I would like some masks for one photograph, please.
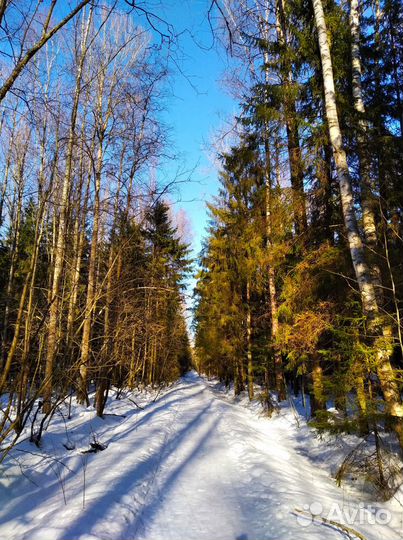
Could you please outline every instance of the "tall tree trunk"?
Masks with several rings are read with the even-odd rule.
[[[87,51],[87,41],[92,18],[92,7],[88,15],[86,24],[82,38],[81,52],[77,70],[75,91],[71,113],[65,172],[62,185],[62,189],[60,201],[60,212],[57,230],[57,237],[54,254],[53,273],[50,304],[48,330],[47,351],[45,371],[45,379],[43,395],[44,399],[43,411],[48,414],[51,410],[51,401],[53,386],[53,379],[54,363],[57,351],[58,337],[59,308],[60,304],[60,286],[64,263],[67,221],[69,204],[69,193],[71,185],[73,162],[73,156],[76,139],[76,127],[78,108],[81,93],[82,83],[82,76],[85,58]]]
[[[254,381],[253,366],[252,343],[252,323],[251,304],[250,281],[248,276],[246,284],[246,316],[247,350],[247,369],[248,387],[248,391],[249,401],[253,400],[254,396]]]
[[[358,128],[357,137],[360,166],[360,179],[363,228],[366,245],[372,255],[371,260],[376,252],[378,243],[377,236],[377,227],[374,208],[377,202],[374,196],[374,192],[373,183],[371,179],[371,166],[368,149],[369,137],[368,138],[369,125],[367,120],[362,88],[361,75],[362,73],[360,51],[360,29],[359,0],[351,0],[350,5],[350,22],[351,44],[352,74],[352,87],[354,103],[354,107],[358,116]],[[380,266],[372,259],[371,269],[373,282],[377,296],[377,301],[380,306],[383,302],[383,293]]]
[[[23,347],[21,359],[20,378],[20,385],[17,402],[16,413],[16,432],[20,433],[23,427],[23,422],[22,413],[28,391],[30,365],[29,364],[29,356],[33,331],[32,325],[34,317],[34,305],[35,283],[39,251],[39,247],[41,243],[43,232],[45,209],[46,204],[43,200],[38,213],[34,239],[34,250],[33,250],[30,275],[29,292],[25,316],[25,329],[23,343]],[[33,384],[34,380],[29,382]]]
[[[85,238],[85,221],[87,217],[88,202],[90,193],[91,175],[91,171],[85,172],[84,159],[85,145],[84,141],[86,124],[86,113],[84,116],[81,132],[81,146],[80,161],[78,169],[80,177],[76,207],[76,213],[73,232],[73,260],[71,267],[69,286],[69,295],[66,330],[66,337],[67,357],[71,355],[73,349],[74,327],[76,316],[77,302],[81,269],[81,264]],[[95,135],[91,144],[90,154],[93,155],[95,147]],[[87,183],[84,195],[82,194],[85,175],[87,178]]]
[[[16,416],[17,420],[16,430],[18,433],[22,430],[24,421],[23,414],[24,409],[28,392],[28,386],[35,384],[34,380],[29,380],[30,370],[31,366],[29,356],[33,339],[33,325],[35,314],[34,298],[37,292],[35,286],[39,253],[45,225],[46,214],[48,209],[49,196],[53,189],[53,183],[58,162],[59,154],[59,123],[57,121],[55,137],[56,142],[50,177],[46,187],[46,173],[45,169],[46,157],[47,127],[48,120],[45,115],[43,122],[40,143],[40,165],[38,177],[38,198],[39,206],[36,218],[34,240],[33,244],[34,248],[31,257],[31,267],[30,274],[29,293],[25,316],[25,329],[23,339],[20,374],[20,387],[18,395],[17,408]],[[41,363],[41,355],[37,354],[35,360],[37,368]],[[50,79],[50,68],[48,71],[48,84]],[[45,90],[47,94],[49,87],[49,83]]]
[[[384,100],[382,89],[382,68],[381,64],[382,52],[382,47],[381,26],[383,14],[380,5],[380,0],[375,0],[375,39],[375,52],[376,62],[374,68],[374,82],[375,88],[373,102],[374,109],[378,111],[374,119],[374,123],[376,138],[375,152],[377,164],[377,173],[379,184],[380,200],[382,212],[382,219],[387,219],[388,215],[388,208],[387,204],[388,194],[388,189],[386,183],[385,165],[386,161],[384,136],[385,138],[385,128],[383,116],[379,111],[382,107]]]
[[[276,340],[278,332],[278,312],[275,269],[270,261],[267,268],[268,284],[268,292],[271,332],[271,347],[273,352],[275,385],[279,400],[284,400],[286,396],[284,381],[283,364],[281,354],[276,344]],[[273,247],[272,204],[271,159],[269,139],[269,130],[268,121],[264,122],[264,170],[265,192],[265,234],[266,248],[269,258]],[[264,62],[265,80],[267,86],[269,83],[269,54],[265,49],[263,58]],[[269,10],[266,8],[264,16],[263,37],[268,40],[269,32]],[[284,41],[285,35],[279,24],[279,10],[283,11],[283,3],[277,10],[277,29],[278,37]],[[269,381],[269,373],[266,373],[266,380]],[[300,219],[295,219],[296,224]],[[275,180],[279,181],[278,176]]]
[[[276,390],[280,401],[286,399],[286,390],[284,382],[283,362],[281,354],[276,343],[278,332],[278,307],[277,302],[276,279],[273,263],[269,262],[267,270],[270,318],[271,332],[271,347],[273,352],[274,366],[274,377]],[[266,128],[265,137],[265,205],[266,247],[270,259],[273,243],[272,206],[272,189],[270,173],[271,168],[269,143],[268,138],[268,131]],[[276,174],[278,177],[278,170]]]
[[[114,282],[115,274],[114,270],[115,254],[115,235],[113,231],[117,226],[119,205],[120,181],[119,182],[115,198],[113,227],[108,259],[107,277],[104,312],[104,331],[102,353],[100,356],[100,366],[98,366],[96,395],[95,402],[96,411],[98,416],[102,416],[106,401],[111,379],[112,333],[113,333],[111,311],[114,294]],[[119,179],[123,177],[123,154],[122,156],[119,174]],[[129,385],[132,378],[132,370],[130,370],[128,375]],[[134,351],[132,351],[132,360],[134,357]],[[133,344],[134,342],[134,332],[133,334]]]
[[[81,345],[81,354],[79,371],[80,375],[79,390],[79,401],[89,404],[87,389],[88,379],[88,367],[90,352],[90,341],[92,326],[92,321],[96,300],[96,275],[99,231],[100,221],[100,200],[101,178],[103,162],[103,155],[102,140],[98,150],[97,167],[95,175],[95,188],[93,218],[90,255],[89,260],[88,279],[88,283],[86,301],[84,312],[83,331]]]

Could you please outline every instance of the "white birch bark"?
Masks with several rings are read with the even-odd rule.
[[[357,135],[358,149],[360,164],[360,178],[361,198],[363,229],[367,247],[374,253],[377,246],[377,229],[374,208],[376,203],[373,193],[373,187],[371,177],[370,163],[367,145],[368,143],[368,132],[369,128],[363,96],[362,81],[361,82],[362,72],[360,50],[360,0],[351,0],[350,5],[350,22],[351,44],[352,72],[352,87],[354,103],[354,107],[358,115],[358,131]],[[383,300],[381,274],[380,269],[378,264],[372,264],[372,275],[378,303],[382,304]]]

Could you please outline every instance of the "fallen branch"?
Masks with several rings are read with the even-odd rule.
[[[131,402],[138,408],[142,410],[144,410],[144,407],[140,406],[137,402],[132,399],[128,397],[124,398],[128,400]]]
[[[311,512],[306,511],[296,508],[292,513],[297,516],[302,516],[307,518],[314,522],[337,529],[340,533],[344,535],[350,540],[357,540],[355,539],[364,540],[368,540],[360,533],[352,528],[332,520],[327,519],[321,516],[312,514]]]

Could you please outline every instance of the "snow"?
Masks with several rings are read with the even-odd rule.
[[[338,489],[330,473],[339,454],[332,454],[324,442],[317,439],[302,417],[289,407],[284,407],[271,419],[259,416],[255,405],[248,407],[234,401],[203,378],[192,372],[152,401],[150,394],[135,394],[134,399],[145,407],[141,410],[125,397],[109,401],[105,420],[97,418],[92,408],[85,409],[74,404],[72,420],[54,417],[39,449],[25,440],[16,447],[3,465],[0,481],[0,538],[11,540],[253,540],[327,540],[347,537],[336,527],[295,513],[295,509],[309,510],[326,517],[337,506],[342,512],[335,521],[344,522],[370,540],[398,540],[403,538],[403,512],[397,499],[383,504],[363,500],[360,507],[359,495],[350,488]],[[370,522],[369,513],[349,524],[351,511],[361,510],[364,506],[374,513],[381,508],[390,513],[391,521],[384,524]],[[95,453],[83,453],[94,440],[106,445],[105,450]]]

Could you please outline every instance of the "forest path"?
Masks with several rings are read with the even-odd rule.
[[[254,412],[229,401],[211,385],[194,373],[190,373],[143,410],[133,409],[133,404],[112,401],[110,411],[124,413],[124,419],[110,416],[103,420],[94,417],[89,410],[76,416],[76,420],[91,414],[86,436],[96,432],[99,439],[108,444],[106,451],[83,455],[78,443],[85,423],[71,429],[69,439],[77,442],[75,451],[58,454],[69,469],[42,459],[23,464],[35,484],[11,471],[0,501],[0,537],[12,540],[262,540],[336,540],[343,537],[338,530],[297,517],[291,512],[307,504],[320,503],[326,509],[335,501],[342,507],[349,506],[347,494],[337,488],[325,470],[318,467],[305,455],[308,428],[299,429],[292,414],[282,414],[272,419],[258,418]],[[64,424],[54,424],[53,431],[46,434],[46,445],[41,452],[48,455],[61,447],[62,437],[66,433]],[[386,535],[391,540],[397,537],[392,530],[373,526],[364,531],[369,539],[378,539]]]
[[[225,540],[300,539],[327,538],[337,538],[334,531],[328,531],[322,527],[303,527],[291,513],[294,508],[303,506],[309,496],[320,497],[325,473],[317,470],[302,456],[295,451],[290,455],[286,429],[273,430],[269,421],[254,418],[250,411],[226,401],[195,374],[189,374],[175,392],[177,399],[175,406],[166,405],[165,441],[161,449],[161,462],[139,515],[139,528],[134,536],[151,540],[206,539]],[[326,487],[337,491],[326,476]]]

